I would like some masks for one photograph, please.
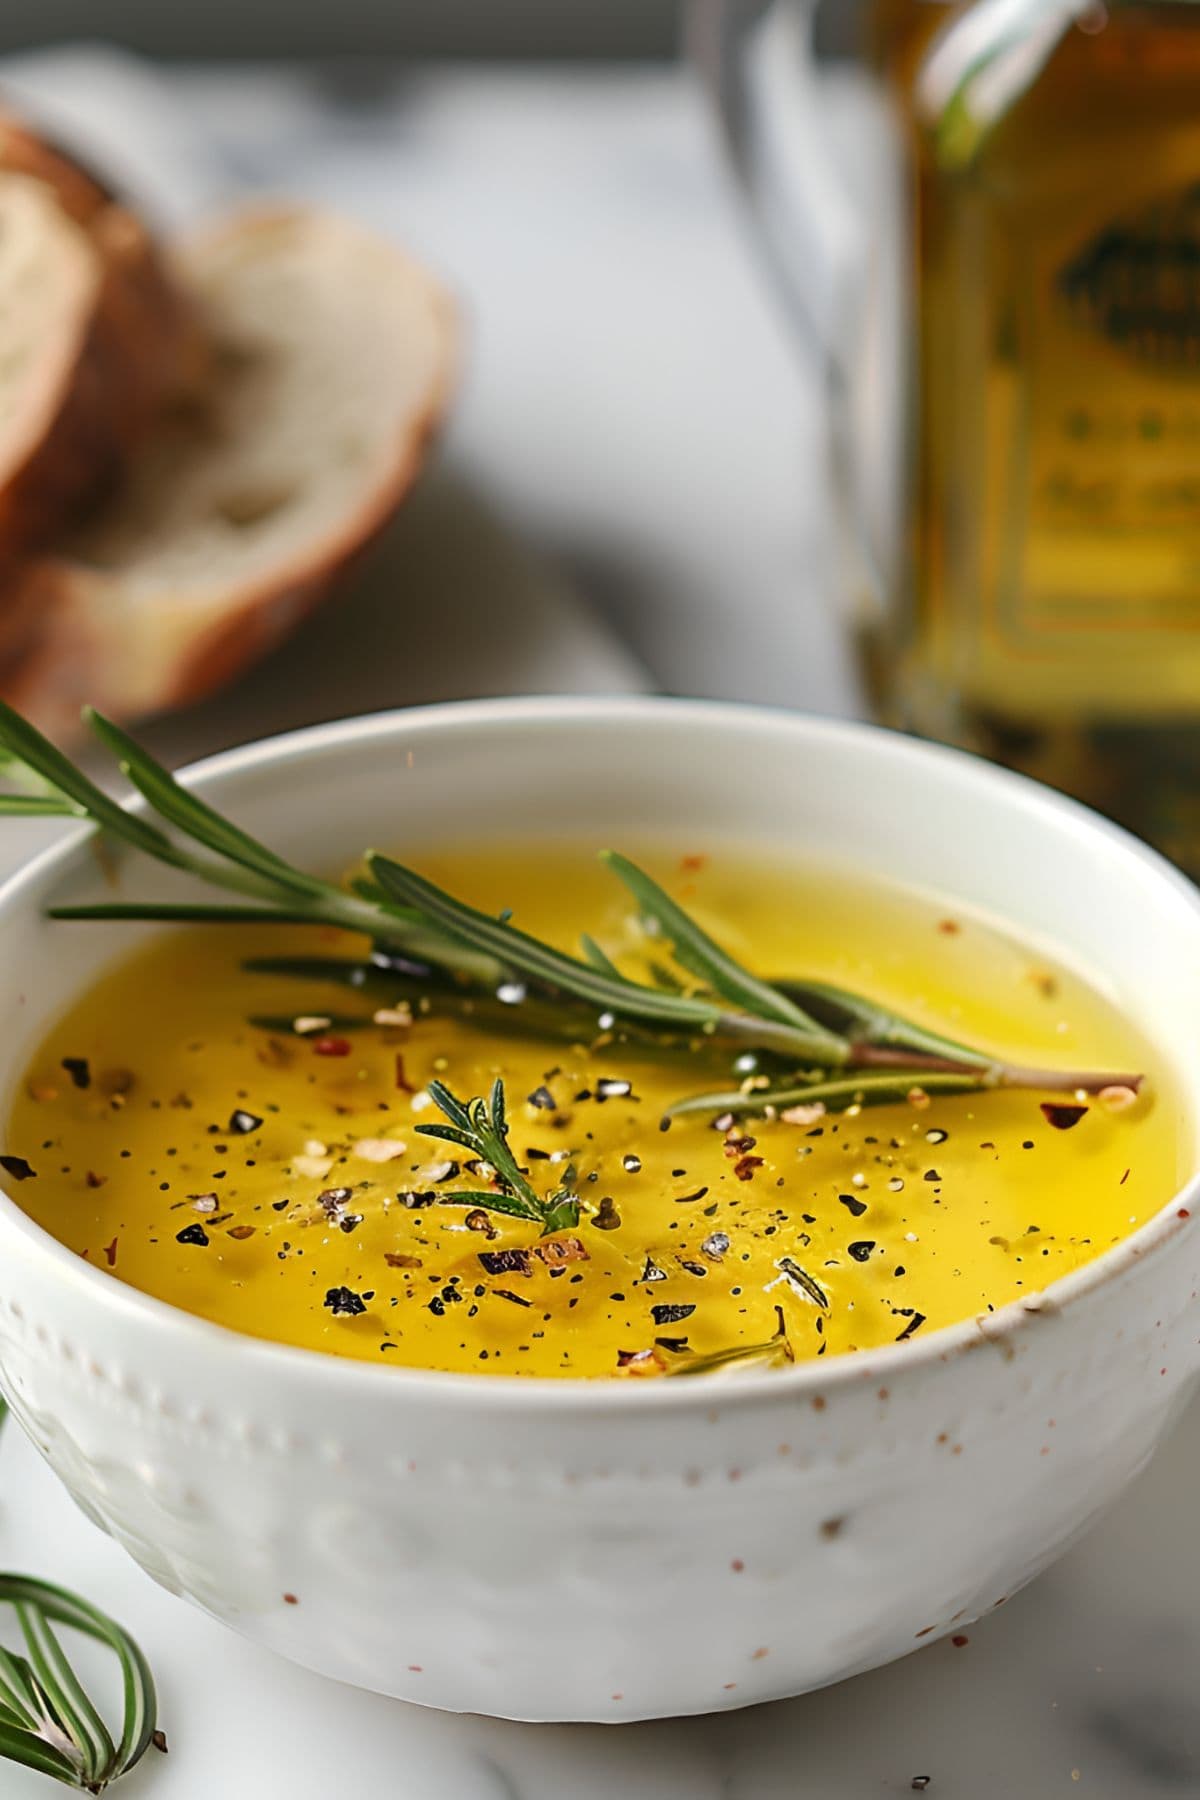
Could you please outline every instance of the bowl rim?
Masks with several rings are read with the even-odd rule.
[[[523,1410],[631,1412],[649,1407],[710,1412],[717,1394],[742,1402],[811,1399],[887,1378],[910,1377],[988,1344],[1008,1354],[1015,1339],[1049,1315],[1064,1315],[1168,1245],[1200,1212],[1200,1166],[1150,1219],[1091,1261],[989,1314],[974,1314],[909,1341],[804,1360],[784,1368],[738,1374],[736,1382],[717,1373],[681,1382],[481,1373],[389,1365],[243,1333],[137,1289],[78,1257],[35,1220],[0,1185],[0,1232],[13,1230],[68,1283],[78,1283],[93,1302],[150,1329],[170,1332],[200,1355],[206,1350],[251,1359],[259,1369],[327,1386],[435,1399],[440,1403]],[[436,702],[315,724],[220,751],[176,771],[189,785],[215,782],[265,768],[282,771],[299,761],[371,740],[384,744],[406,732],[486,726],[575,726],[583,716],[594,722],[677,721],[680,729],[755,721],[814,745],[887,743],[889,758],[975,782],[983,794],[1005,795],[1075,836],[1106,842],[1174,891],[1200,923],[1200,889],[1162,856],[1123,828],[1062,793],[968,752],[859,721],[829,718],[746,702],[653,695],[587,696],[562,695]],[[0,921],[73,864],[92,839],[94,827],[83,823],[26,861],[0,885]],[[129,800],[130,811],[146,811],[140,796]]]

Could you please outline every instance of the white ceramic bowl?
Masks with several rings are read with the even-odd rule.
[[[1145,1462],[1190,1386],[1197,1363],[1198,1240],[1194,1181],[1156,1219],[1082,1271],[1002,1312],[896,1346],[723,1382],[567,1383],[386,1369],[243,1338],[135,1292],[71,1255],[0,1196],[0,1374],[17,1416],[81,1505],[156,1578],[255,1639],[328,1675],[419,1702],[523,1718],[616,1720],[725,1708],[797,1693],[899,1656],[997,1606],[1063,1549]],[[531,832],[634,842],[663,834],[708,846],[727,836],[855,862],[986,908],[1093,971],[1177,1064],[1191,1113],[1182,1123],[1192,1158],[1200,1100],[1200,898],[1153,853],[1065,800],[968,758],[875,731],[754,710],[664,701],[550,700],[434,708],[311,730],[212,760],[194,778],[219,805],[299,861],[337,867],[362,849]],[[129,938],[130,928],[46,924],[47,901],[98,895],[105,881],[80,835],[36,862],[1,891],[3,1034],[0,1084],[11,1087],[42,1030]],[[126,856],[120,886],[133,897],[183,891],[183,884]]]

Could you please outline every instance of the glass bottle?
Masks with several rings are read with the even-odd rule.
[[[1061,20],[1051,41],[1014,50],[967,30],[992,4],[967,9],[930,36],[927,20],[937,9],[915,0],[907,19],[880,20],[879,51],[902,103],[912,147],[916,378],[906,577],[866,654],[881,711],[895,722],[976,748],[1078,794],[1155,840],[1182,864],[1200,873],[1200,105],[1200,9],[1184,0],[1113,4]],[[954,31],[963,38],[956,63],[975,58],[973,75],[953,93]],[[1001,93],[971,101],[990,73]],[[1000,64],[1027,56],[1007,78]]]
[[[1193,0],[874,0],[859,8],[847,37],[854,81],[887,122],[886,149],[899,180],[874,184],[893,216],[871,215],[832,161],[820,181],[856,214],[864,249],[842,260],[836,323],[812,330],[812,231],[800,234],[805,265],[790,269],[791,296],[810,336],[821,335],[831,410],[834,479],[854,551],[842,564],[867,678],[876,709],[890,723],[981,751],[1077,794],[1163,846],[1200,875],[1200,5]],[[804,82],[790,93],[777,81],[742,90],[745,113],[761,127],[767,107],[812,116],[832,67],[813,55],[833,5],[774,6],[802,23]],[[757,167],[748,178],[781,267],[798,236]],[[896,397],[894,419],[879,417],[879,357],[869,351],[889,335],[863,322],[889,315],[897,368],[886,376]],[[889,479],[863,469],[889,444]],[[737,58],[750,68],[751,27],[742,26]]]

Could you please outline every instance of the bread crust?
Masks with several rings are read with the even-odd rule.
[[[124,721],[194,703],[223,685],[282,641],[326,596],[391,521],[417,475],[446,410],[457,372],[457,316],[450,298],[426,272],[388,245],[387,249],[405,268],[436,325],[437,354],[429,369],[419,405],[400,421],[386,466],[318,544],[303,546],[254,576],[220,591],[179,601],[165,584],[153,613],[132,645],[120,576],[59,554],[43,554],[0,569],[0,694],[48,733],[65,740],[77,732],[80,708],[86,701]],[[194,265],[229,239],[251,251],[256,233],[271,234],[288,221],[321,219],[322,215],[295,208],[271,208],[240,215],[185,245],[180,266]]]
[[[116,481],[134,449],[145,439],[169,393],[193,376],[201,337],[194,313],[147,228],[90,173],[12,116],[0,112],[0,171],[42,183],[71,227],[83,235],[93,267],[93,281],[79,294],[71,340],[60,345],[39,401],[39,416],[0,487],[0,559],[44,543],[62,522]]]

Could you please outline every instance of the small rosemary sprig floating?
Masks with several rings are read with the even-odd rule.
[[[497,1078],[488,1099],[477,1097],[462,1104],[441,1081],[429,1081],[427,1093],[451,1123],[418,1125],[415,1130],[422,1135],[453,1143],[487,1166],[497,1186],[478,1190],[448,1190],[440,1196],[443,1203],[485,1209],[539,1225],[541,1236],[578,1224],[580,1202],[567,1184],[561,1185],[542,1200],[516,1161],[509,1144],[503,1083]]]
[[[68,1591],[29,1577],[0,1573],[0,1602],[12,1608],[26,1649],[22,1655],[0,1647],[0,1758],[37,1771],[79,1791],[98,1794],[137,1764],[153,1740],[166,1747],[156,1735],[156,1693],[150,1669],[136,1642],[110,1617]],[[123,1683],[123,1719],[116,1741],[79,1679],[54,1629],[61,1625],[101,1643],[117,1657]]]
[[[466,904],[387,855],[367,853],[367,874],[342,887],[297,869],[187,789],[114,724],[88,708],[84,720],[148,804],[152,817],[126,811],[14,710],[0,703],[0,768],[21,791],[0,794],[0,813],[70,816],[90,820],[112,839],[238,898],[232,902],[112,902],[51,908],[51,918],[326,925],[369,937],[375,964],[425,993],[487,1009],[489,1023],[558,1035],[564,1029],[574,1041],[731,1056],[739,1084],[682,1098],[670,1112],[762,1112],[818,1102],[828,1108],[896,1101],[915,1089],[956,1093],[1006,1086],[1056,1091],[1139,1090],[1141,1075],[1017,1067],[916,1024],[859,996],[819,982],[762,980],[732,958],[653,879],[623,856],[608,852],[604,861],[631,894],[650,929],[669,947],[682,978],[660,968],[650,982],[628,977],[585,935],[578,958]],[[457,1129],[480,1131],[482,1113]],[[529,1202],[517,1186],[509,1197]]]

